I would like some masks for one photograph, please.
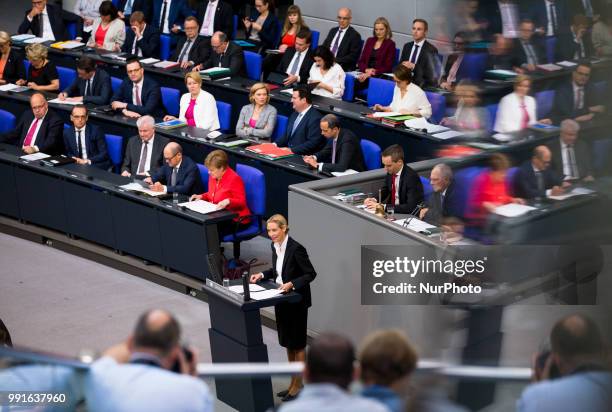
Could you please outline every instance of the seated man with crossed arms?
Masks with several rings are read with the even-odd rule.
[[[183,156],[182,148],[178,143],[170,142],[165,147],[163,153],[165,164],[158,170],[144,180],[146,183],[150,184],[150,189],[157,192],[174,193],[189,195],[202,192],[201,188],[198,184],[200,180],[199,170],[196,165],[189,157]]]

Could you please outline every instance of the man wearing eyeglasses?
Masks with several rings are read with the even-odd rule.
[[[330,30],[323,44],[323,45],[331,50],[335,57],[336,62],[342,67],[345,72],[353,71],[355,68],[360,55],[361,47],[361,35],[351,26],[352,14],[350,8],[342,8],[338,10],[337,20],[338,18],[338,26]]]
[[[130,118],[138,118],[145,114],[149,114],[155,117],[162,117],[164,114],[163,105],[161,99],[161,93],[159,85],[152,79],[144,76],[144,70],[140,61],[136,59],[128,60],[126,67],[128,77],[124,80],[111,99],[111,107],[115,110],[120,110],[123,115]]]
[[[168,193],[177,193],[186,195],[190,195],[203,192],[200,182],[199,170],[195,163],[190,158],[183,155],[181,146],[175,142],[170,142],[165,147],[163,151],[164,160],[165,164],[156,172],[143,181],[149,184],[152,191]]]
[[[552,153],[548,147],[544,146],[537,146],[533,151],[532,158],[524,163],[519,169],[514,179],[515,195],[520,198],[529,199],[544,198],[551,195],[555,196],[562,195],[565,191],[565,187],[569,186],[568,182],[563,184],[561,179],[551,168]]]
[[[230,76],[245,76],[244,54],[242,48],[229,40],[226,34],[222,32],[215,32],[211,38],[211,43],[212,53],[205,63],[195,66],[194,71],[216,67],[230,68]]]
[[[73,107],[70,117],[73,126],[64,130],[63,137],[66,155],[73,158],[77,164],[84,165],[91,165],[103,169],[108,169],[111,165],[108,154],[105,138],[101,130],[96,126],[87,124],[88,120],[88,110],[86,106],[80,104]]]
[[[138,136],[134,136],[129,139],[126,149],[123,163],[121,168],[122,172],[121,175],[127,177],[133,176],[142,178],[150,175],[154,173],[162,166],[163,158],[163,150],[169,141],[168,139],[162,136],[156,136],[155,131],[155,119],[147,115],[138,119],[136,123],[138,130]]]
[[[32,8],[27,11],[24,19],[18,29],[18,34],[24,34],[30,31],[34,35],[42,38],[46,40],[65,41],[71,39],[64,22],[76,23],[77,27],[77,39],[82,39],[82,22],[79,17],[75,14],[65,11],[60,7],[55,5],[47,4],[47,0],[32,0]]]

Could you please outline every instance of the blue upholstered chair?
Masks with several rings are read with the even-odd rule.
[[[161,34],[160,37],[160,56],[161,60],[168,60],[171,54],[171,38],[170,36],[165,34]]]
[[[444,95],[432,92],[426,91],[426,95],[432,107],[432,115],[428,122],[437,123],[444,117],[446,110],[446,99]]]
[[[373,170],[381,168],[381,150],[380,146],[373,142],[369,140],[365,139],[361,139],[360,143],[365,165],[367,170]]]
[[[180,91],[177,89],[165,87],[161,87],[162,100],[163,104],[166,109],[167,113],[173,116],[177,117],[179,115],[180,105],[179,107],[180,101]]]
[[[395,85],[393,81],[383,79],[375,78],[370,78],[369,83],[367,97],[367,105],[371,107],[376,104],[380,104],[384,106],[388,106],[391,102],[393,98],[393,93]]]
[[[197,164],[199,170],[200,176],[204,190],[204,192],[208,192],[208,184],[209,176],[208,169],[202,164]]]
[[[72,83],[77,77],[77,74],[75,69],[68,68],[60,66],[57,66],[58,76],[59,74],[60,87],[60,91],[62,91],[69,87]]]
[[[0,109],[0,133],[8,132],[9,131],[14,129],[15,127],[16,120],[16,116],[11,113],[7,111],[3,110]]]
[[[262,56],[257,53],[249,51],[244,51],[244,55],[247,75],[248,78],[257,81],[261,80],[262,68]]]
[[[225,102],[220,101],[216,101],[218,113],[220,127],[220,131],[224,132],[228,132],[231,127],[231,115],[232,109],[231,105]]]
[[[320,36],[320,32],[315,30],[312,30],[311,33],[311,50],[313,50],[313,51],[318,47],[319,43]]]
[[[107,146],[107,150],[111,161],[112,162],[114,171],[118,173],[120,169],[123,157],[123,136],[116,135],[110,134],[105,134],[105,138]]]
[[[111,76],[111,86],[114,94],[117,91],[121,85],[123,81],[122,79],[117,77]]]
[[[538,119],[542,119],[547,117],[551,112],[555,96],[555,90],[542,90],[544,91],[536,92],[535,96],[537,108],[537,115]]]
[[[428,178],[421,176],[419,176],[422,184],[423,186],[424,193],[424,197],[427,201],[433,192],[433,188]]]
[[[275,129],[272,136],[272,142],[276,141],[285,134],[287,128],[288,118],[287,116],[281,115],[277,115],[276,126],[275,124]]]

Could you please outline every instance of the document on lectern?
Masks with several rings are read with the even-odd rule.
[[[269,289],[262,291],[258,292],[254,292],[250,294],[251,299],[256,300],[263,300],[272,298],[281,294],[281,291],[278,289]]]

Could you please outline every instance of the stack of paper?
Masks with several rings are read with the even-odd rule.
[[[360,173],[352,169],[348,169],[343,172],[331,172],[332,175],[337,177],[342,176],[343,176]]]
[[[160,62],[160,60],[155,58],[144,58],[146,59],[142,59],[139,61],[143,64],[152,64]],[[178,63],[175,63],[175,65],[178,65]]]
[[[281,291],[278,289],[265,289],[267,290],[251,293],[251,299],[256,300],[263,300],[267,299],[272,298],[281,294]]]
[[[11,39],[14,41],[18,42],[27,40],[36,37],[32,34],[18,34],[20,35],[15,35],[11,36]]]
[[[551,72],[561,70],[562,68],[563,67],[558,65],[552,64],[541,64],[537,66],[540,69]]]
[[[562,61],[555,63],[559,66],[560,66],[564,67],[569,68],[573,67],[577,65],[577,63],[569,61]]]
[[[196,201],[180,203],[179,206],[183,206],[189,209],[198,213],[205,214],[211,213],[219,210],[218,205],[202,200],[196,200]]]
[[[162,122],[155,124],[155,127],[162,128],[160,129],[168,130],[180,127],[183,127],[187,125],[184,121],[177,119],[173,119],[175,120],[171,120],[164,122]]]
[[[179,64],[178,62],[168,61],[167,60],[161,61],[158,60],[157,62],[152,62],[154,63],[153,66],[157,68],[166,69],[167,69],[179,66]]]
[[[238,140],[237,140],[226,142],[214,142],[218,145],[225,147],[233,147],[251,143],[247,140],[241,139]]]
[[[42,38],[38,37],[33,37],[24,41],[24,43],[29,44],[44,43],[46,40]]]
[[[72,40],[68,41],[58,42],[51,44],[51,47],[63,50],[70,50],[82,47],[86,46],[85,45],[84,43],[77,41]]]
[[[22,156],[19,158],[28,161],[35,161],[45,159],[50,157],[50,155],[40,152]]]
[[[265,291],[266,289],[256,284],[249,284],[249,291],[252,293]],[[228,289],[233,292],[236,293],[242,294],[244,290],[242,285],[237,285],[233,286],[230,286]]]
[[[375,112],[370,115],[374,118],[380,118],[387,117],[398,116],[403,115],[399,112]]]
[[[81,104],[83,103],[75,101],[64,99],[66,100],[61,100],[58,98],[56,98],[48,101],[49,103],[53,103],[69,105],[76,105]]]
[[[29,90],[29,88],[25,86],[20,86],[10,83],[3,85],[0,86],[0,91],[6,91],[19,92]]]
[[[452,130],[449,130],[435,134],[432,136],[438,139],[445,140],[457,137],[461,137],[464,136],[464,133]]]
[[[531,211],[536,209],[535,207],[513,203],[508,204],[496,207],[494,213],[498,215],[511,218],[512,217],[517,217],[525,214]]]
[[[139,192],[144,193],[150,196],[154,197],[158,197],[167,194],[164,192],[158,192],[145,188],[139,184],[134,182],[128,184],[120,186],[120,188],[125,190]]]
[[[424,117],[418,117],[420,118],[415,118],[408,120],[404,122],[405,126],[410,128],[417,129],[426,129],[428,133],[433,134],[450,130],[448,127],[446,127],[429,123]]]

